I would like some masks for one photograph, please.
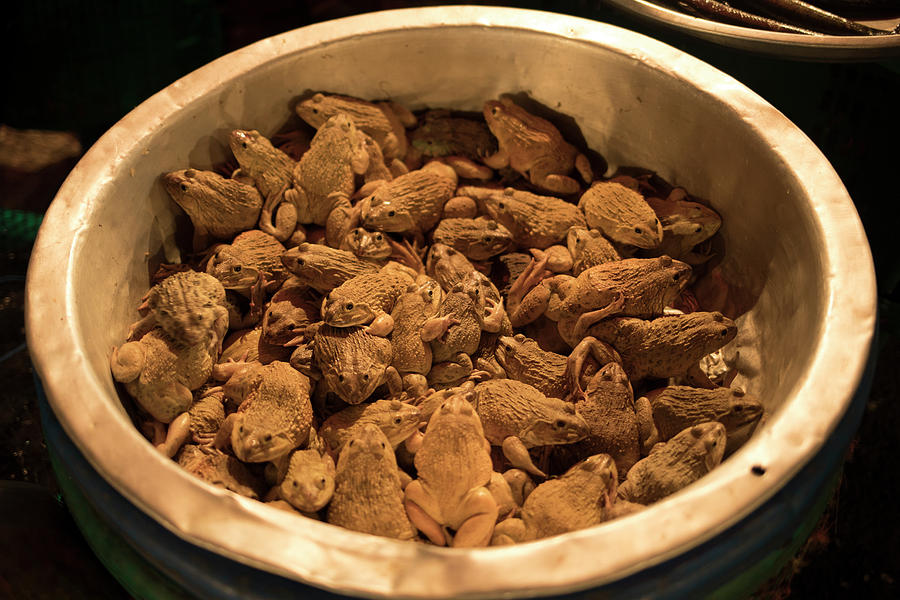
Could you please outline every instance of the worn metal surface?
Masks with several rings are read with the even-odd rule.
[[[36,243],[28,274],[26,323],[30,350],[55,414],[89,462],[114,488],[179,537],[249,565],[348,594],[386,597],[531,596],[583,589],[615,580],[684,552],[723,531],[763,504],[813,459],[844,414],[862,375],[875,325],[875,286],[871,255],[853,204],[828,162],[800,130],[743,85],[686,54],[635,33],[572,17],[502,8],[442,7],[376,13],[319,24],[270,38],[214,61],[145,101],[100,139],[73,171],[47,213]],[[744,387],[763,398],[772,416],[747,445],[704,479],[643,512],[601,526],[534,543],[493,549],[458,550],[381,539],[298,518],[200,482],[157,453],[132,425],[116,396],[107,361],[112,347],[122,341],[148,283],[147,258],[178,259],[176,210],[159,181],[160,173],[189,165],[204,168],[224,158],[230,128],[256,128],[270,134],[290,116],[291,99],[311,88],[371,98],[390,97],[414,109],[429,106],[478,109],[485,98],[525,90],[536,100],[574,118],[589,143],[611,163],[650,166],[666,179],[710,200],[724,218],[727,276],[752,291],[753,308],[738,321],[741,333],[731,347]],[[765,475],[753,475],[753,466],[764,466]]]
[[[870,36],[860,35],[809,35],[768,31],[724,23],[700,17],[693,16],[650,0],[604,0],[623,10],[642,18],[721,45],[785,58],[830,61],[869,60],[900,56],[900,34]],[[876,21],[862,21],[867,25],[888,30],[900,24],[900,8],[895,18]]]

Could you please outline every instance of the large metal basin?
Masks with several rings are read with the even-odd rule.
[[[380,597],[535,596],[596,588],[682,556],[744,521],[780,492],[781,503],[797,473],[815,462],[846,415],[863,377],[875,328],[875,279],[869,247],[851,199],[826,159],[799,129],[746,87],[697,59],[646,37],[604,24],[553,14],[500,8],[440,7],[376,13],[314,25],[262,41],[210,63],[147,100],[106,133],[73,170],[46,215],[35,246],[27,282],[27,330],[32,357],[56,418],[89,463],[114,489],[179,538],[255,568],[341,593]],[[159,455],[131,424],[118,398],[107,366],[111,348],[122,341],[148,283],[147,257],[180,258],[173,240],[179,214],[158,180],[162,172],[188,166],[207,167],[224,157],[228,130],[251,127],[270,134],[290,116],[291,99],[309,89],[335,91],[366,98],[389,97],[415,109],[428,105],[479,110],[482,100],[518,90],[575,119],[587,141],[614,165],[651,166],[667,179],[709,199],[724,217],[725,274],[751,291],[752,309],[739,320],[740,334],[729,350],[741,372],[739,383],[763,398],[770,416],[751,441],[701,481],[641,513],[590,529],[515,547],[455,550],[376,538],[301,519],[202,483]]]

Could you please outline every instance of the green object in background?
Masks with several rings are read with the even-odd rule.
[[[0,249],[5,250],[22,248],[23,247],[30,248],[37,234],[38,229],[43,219],[43,215],[28,211],[9,209],[0,209]]]

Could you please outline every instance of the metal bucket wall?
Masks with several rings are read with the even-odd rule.
[[[851,201],[827,160],[795,126],[744,86],[696,59],[641,35],[581,19],[514,9],[442,7],[376,13],[312,26],[263,41],[219,59],[160,92],[123,119],[94,146],[65,182],[44,220],[29,267],[27,320],[29,344],[50,405],[64,430],[101,480],[159,527],[154,564],[171,564],[177,548],[192,544],[219,560],[244,564],[261,578],[288,578],[343,594],[393,597],[526,596],[570,593],[599,588],[635,593],[651,589],[676,595],[716,587],[746,565],[737,562],[766,552],[793,530],[824,484],[812,478],[832,472],[858,418],[858,402],[875,326],[875,277],[866,239]],[[771,416],[750,442],[704,479],[641,513],[561,537],[504,548],[456,550],[375,538],[298,518],[200,482],[154,451],[125,415],[108,370],[109,351],[122,340],[148,282],[147,257],[178,261],[178,212],[159,182],[160,173],[188,166],[205,169],[226,156],[226,134],[233,128],[254,128],[271,135],[289,116],[293,99],[308,90],[327,90],[368,98],[390,98],[415,109],[427,106],[478,110],[485,99],[520,91],[575,120],[590,147],[599,151],[612,165],[641,165],[709,200],[724,218],[725,276],[747,289],[753,306],[738,322],[740,335],[728,348],[743,387],[762,398]],[[137,517],[116,519],[123,530]],[[83,468],[75,480],[91,479]],[[132,542],[145,549],[147,537]]]

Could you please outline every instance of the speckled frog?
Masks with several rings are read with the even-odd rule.
[[[318,328],[313,339],[313,356],[316,366],[323,376],[327,389],[335,393],[349,404],[359,404],[368,398],[381,385],[387,382],[392,395],[399,395],[402,388],[401,380],[397,370],[391,366],[392,350],[390,341],[384,337],[367,333],[363,327],[334,327],[323,325]]]
[[[431,416],[420,448],[414,457],[418,477],[406,487],[404,503],[411,522],[434,544],[461,547],[486,546],[490,541],[498,513],[497,503],[488,488],[493,474],[489,444],[484,435],[480,420],[471,403],[473,396],[471,392],[451,394]]]

